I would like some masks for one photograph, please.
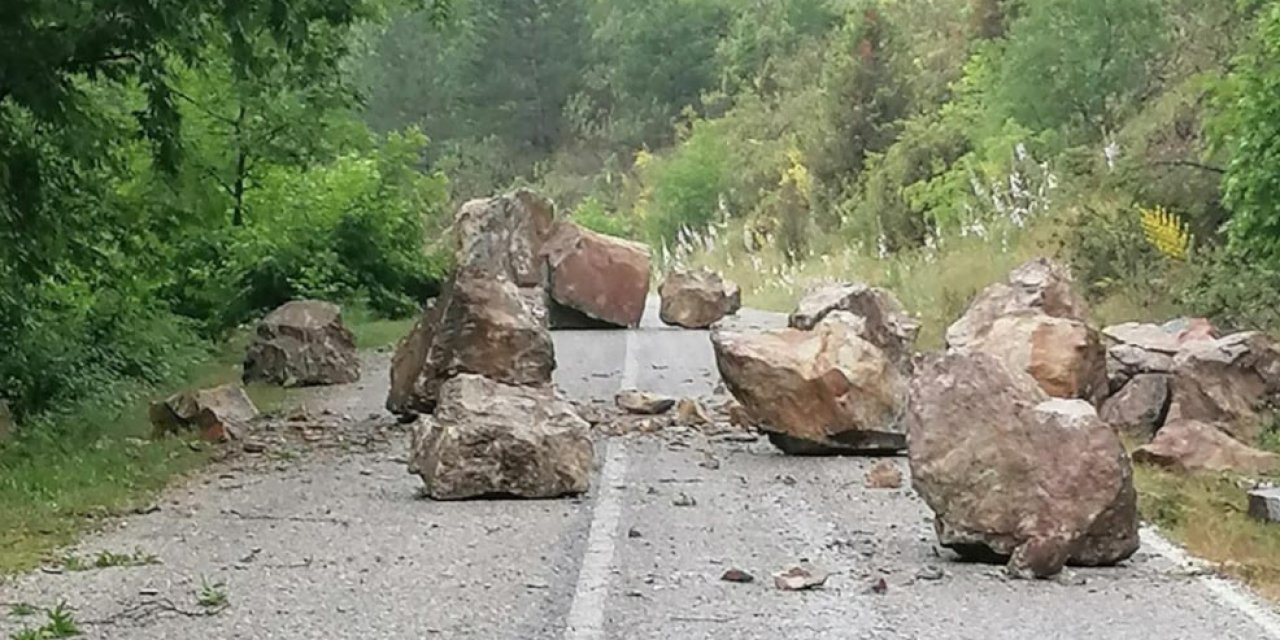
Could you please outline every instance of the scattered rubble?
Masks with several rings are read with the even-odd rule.
[[[1136,498],[1129,461],[1114,431],[1102,423],[1088,402],[1050,398],[1024,374],[1012,371],[996,358],[982,353],[954,353],[927,361],[912,387],[912,398],[907,420],[910,426],[910,460],[914,487],[937,515],[935,527],[941,543],[968,558],[1008,560],[1011,569],[1041,577],[1053,576],[1066,564],[1111,565],[1131,556],[1139,548]]]
[[[710,416],[706,412],[702,406],[697,400],[690,398],[684,398],[679,401],[676,407],[676,419],[677,423],[684,426],[697,427],[702,427],[715,424],[715,420]]]
[[[865,484],[868,489],[896,489],[901,488],[903,481],[903,474],[893,462],[886,460],[876,464],[865,476]]]
[[[803,591],[823,587],[830,574],[811,567],[796,566],[773,575],[775,589],[786,591]]]
[[[712,336],[718,368],[729,390],[768,435],[771,441],[785,452],[798,455],[822,455],[876,451],[902,451],[906,446],[905,429],[899,420],[906,405],[907,381],[880,349],[858,336],[863,321],[845,312],[834,312],[823,319],[813,331],[786,329],[753,334],[716,332]]]
[[[687,271],[679,269],[669,274],[660,287],[660,320],[666,324],[691,329],[706,329],[727,316],[735,314],[741,309],[741,292],[737,285],[724,279],[717,273],[704,269]]]
[[[219,387],[195,391],[184,391],[150,405],[149,416],[157,437],[188,432],[198,433],[201,439],[208,442],[225,442],[242,437],[250,422],[259,416],[259,412],[243,388],[238,385],[225,385]]]
[[[593,451],[588,424],[574,413],[570,405],[548,389],[511,386],[473,375],[460,375],[443,384],[435,416],[421,418],[414,432],[410,471],[423,477],[427,495],[439,501],[493,497],[548,498],[580,494],[588,490]]]
[[[615,398],[616,406],[629,414],[654,416],[667,413],[676,406],[676,400],[674,399],[632,389],[619,392]]]
[[[732,568],[724,572],[724,573],[721,577],[721,581],[744,584],[754,582],[755,577],[749,573],[736,568]]]
[[[354,335],[343,323],[340,307],[327,302],[305,300],[290,302],[273,311],[260,322],[245,358],[243,376],[245,382],[262,382],[288,387],[317,386],[354,383],[360,379],[360,370]]]

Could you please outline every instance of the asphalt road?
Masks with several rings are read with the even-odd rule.
[[[294,459],[251,458],[224,464],[166,496],[154,513],[133,517],[82,544],[76,553],[141,551],[158,557],[160,564],[55,574],[37,572],[0,586],[0,602],[52,606],[63,601],[74,609],[87,638],[372,639],[465,638],[526,640],[645,639],[1126,639],[1145,638],[1203,640],[1280,638],[1280,625],[1271,609],[1237,587],[1168,556],[1177,552],[1152,535],[1138,556],[1120,568],[1079,571],[1051,582],[1009,581],[997,567],[962,564],[935,548],[926,508],[907,490],[867,490],[862,477],[874,460],[786,458],[762,442],[742,442],[676,431],[654,436],[603,438],[597,444],[599,471],[591,493],[581,499],[546,502],[436,503],[418,498],[419,480],[405,472],[406,435],[374,436],[366,446],[323,448]],[[571,397],[607,402],[619,388],[635,387],[678,396],[711,396],[718,385],[707,334],[647,326],[639,331],[557,333],[558,383]],[[361,418],[379,412],[385,395],[387,354],[369,354],[364,383],[311,393],[307,406]],[[801,562],[831,573],[824,589],[804,592],[778,591],[770,575]],[[216,615],[202,616],[196,593],[219,582],[230,606]],[[0,612],[0,638],[39,621]],[[730,567],[752,573],[757,581],[743,585],[719,580]],[[776,325],[778,317],[751,313],[741,324]]]

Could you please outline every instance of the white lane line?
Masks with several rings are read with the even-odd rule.
[[[635,348],[636,336],[640,330],[627,330],[625,336],[625,346],[623,370],[620,385],[620,390],[626,390],[635,389],[638,377],[638,364],[636,359]]]
[[[1238,611],[1246,616],[1273,638],[1280,639],[1280,618],[1273,609],[1263,604],[1253,595],[1235,582],[1213,575],[1205,575],[1198,580],[1223,604]],[[1182,549],[1171,543],[1154,530],[1144,527],[1140,532],[1142,544],[1180,567],[1206,567],[1204,562],[1191,556]]]
[[[605,637],[604,614],[607,603],[611,570],[622,509],[622,483],[626,475],[627,457],[625,443],[605,441],[606,460],[601,476],[599,493],[594,509],[586,550],[582,562],[564,636],[565,640],[597,640]]]

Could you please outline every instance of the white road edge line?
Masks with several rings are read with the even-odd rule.
[[[622,509],[622,486],[627,466],[626,444],[619,442],[605,442],[606,461],[601,476],[599,493],[594,509],[585,553],[582,561],[564,636],[565,640],[595,640],[604,638],[604,614],[607,603],[611,570]]]
[[[1261,603],[1257,597],[1235,582],[1215,575],[1204,575],[1198,579],[1221,603],[1242,613],[1246,616],[1273,638],[1280,639],[1280,618],[1272,608]],[[1170,542],[1150,527],[1143,527],[1140,534],[1142,544],[1164,558],[1181,567],[1206,567],[1206,563],[1190,555],[1186,551]]]

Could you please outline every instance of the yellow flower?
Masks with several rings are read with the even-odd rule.
[[[1174,260],[1185,260],[1189,253],[1193,238],[1188,226],[1180,217],[1167,211],[1161,207],[1157,206],[1149,209],[1140,208],[1139,212],[1142,226],[1147,241],[1163,255]]]

